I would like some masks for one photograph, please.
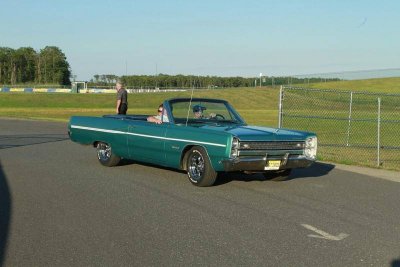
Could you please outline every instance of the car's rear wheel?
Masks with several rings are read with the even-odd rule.
[[[111,146],[109,144],[101,142],[98,142],[96,148],[97,146],[97,156],[100,163],[105,166],[110,167],[117,165],[120,162],[121,158],[113,153]]]
[[[265,179],[273,181],[283,181],[287,180],[291,173],[292,169],[283,169],[285,170],[272,171],[264,172],[263,174],[265,178]]]
[[[210,161],[205,149],[196,145],[195,147],[188,151],[187,161],[186,164],[188,177],[191,183],[197,186],[206,187],[204,186],[209,186],[213,185],[217,177],[217,173],[213,168]]]

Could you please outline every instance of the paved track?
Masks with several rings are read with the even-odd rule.
[[[0,265],[9,266],[376,266],[400,266],[400,183],[336,168],[332,165],[319,163],[308,169],[296,170],[289,181],[281,182],[263,181],[261,175],[223,175],[216,186],[208,188],[199,188],[191,185],[183,172],[130,162],[111,168],[102,167],[97,161],[94,148],[73,143],[66,137],[66,124],[32,121],[0,119]]]

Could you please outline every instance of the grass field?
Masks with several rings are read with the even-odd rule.
[[[63,121],[68,121],[69,117],[75,115],[79,115],[100,116],[106,114],[113,114],[115,111],[115,105],[116,99],[114,94],[66,94],[58,93],[51,94],[5,93],[0,93],[0,116],[5,117],[39,119]],[[220,98],[228,100],[240,113],[249,124],[255,124],[267,126],[277,126],[278,103],[279,89],[258,89],[240,88],[238,89],[198,90],[194,91],[193,97],[201,97]],[[128,99],[129,105],[128,114],[155,114],[159,104],[165,99],[175,97],[190,97],[191,91],[185,92],[151,93],[130,94]]]
[[[309,84],[310,85],[304,84],[299,84],[298,86],[310,88],[329,89],[335,89],[351,91],[361,91],[381,93],[395,93],[400,94],[400,77],[393,78],[379,78],[360,80],[352,80],[332,82],[325,82]]]
[[[94,94],[30,93],[0,93],[0,117],[6,117],[62,121],[66,121],[74,115],[101,116],[105,114],[113,114],[115,110],[115,94]],[[279,87],[274,88],[246,88],[228,89],[194,90],[194,97],[222,98],[228,100],[239,112],[249,125],[278,126],[278,109]],[[307,115],[312,114],[316,111],[320,113],[329,112],[329,116],[344,118],[348,116],[348,103],[341,98],[348,98],[348,93],[334,97],[328,94],[322,93],[317,97],[318,101],[311,100],[311,95],[298,95],[284,100],[284,109],[295,115]],[[284,127],[307,130],[316,132],[319,137],[319,142],[327,144],[346,144],[348,121],[324,121],[308,119],[295,119],[291,121],[284,121]],[[376,149],[371,148],[341,147],[320,146],[318,154],[320,160],[376,167]],[[335,89],[383,93],[400,94],[400,78],[386,78],[355,81],[346,81],[311,84],[307,88]],[[129,94],[129,114],[156,114],[157,107],[164,99],[176,97],[190,97],[191,91],[185,92],[151,93]],[[362,123],[358,122],[352,124],[352,135],[349,140],[351,144],[375,144],[376,123]],[[382,144],[386,146],[394,145],[399,146],[400,124],[398,123],[382,124],[383,130],[388,134],[382,135]],[[382,150],[381,156],[384,163],[381,167],[389,169],[400,170],[400,154],[398,150]],[[354,111],[353,118],[376,118],[376,102],[360,98],[363,107]],[[400,118],[400,109],[398,97],[384,99],[383,103],[393,102],[390,105],[397,105],[394,113],[383,113],[387,120]]]

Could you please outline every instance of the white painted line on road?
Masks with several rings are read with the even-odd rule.
[[[309,234],[308,237],[318,238],[330,240],[337,241],[339,241],[349,236],[348,234],[342,233],[336,236],[334,236],[317,228],[307,224],[300,224],[307,229],[317,233],[320,235]]]

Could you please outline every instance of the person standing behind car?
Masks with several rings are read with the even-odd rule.
[[[127,103],[128,95],[126,89],[123,88],[123,86],[122,82],[117,82],[116,85],[117,94],[117,98],[116,113],[126,115],[126,113],[128,109],[128,101]]]

